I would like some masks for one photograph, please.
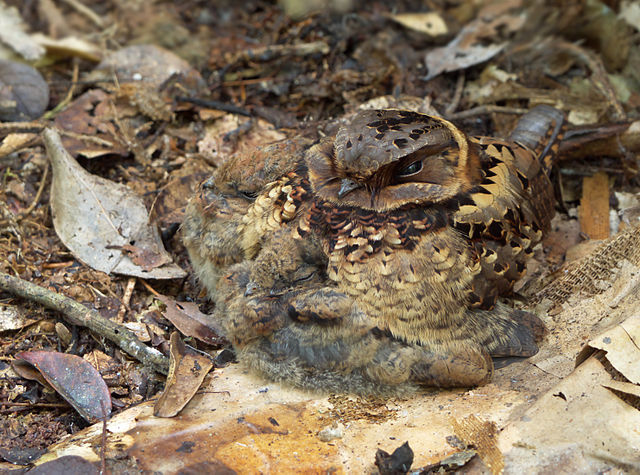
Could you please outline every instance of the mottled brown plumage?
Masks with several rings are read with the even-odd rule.
[[[544,329],[540,321],[532,315],[495,304],[498,296],[508,292],[525,270],[525,260],[548,226],[554,207],[547,171],[561,130],[563,115],[553,108],[539,107],[525,115],[508,141],[484,137],[470,138],[446,120],[406,111],[364,111],[331,136],[307,150],[304,167],[293,170],[268,185],[243,216],[242,255],[249,260],[230,268],[230,273],[223,279],[218,317],[227,336],[241,352],[241,360],[271,377],[305,387],[332,389],[341,388],[358,392],[376,392],[375,385],[404,388],[417,384],[437,386],[464,386],[484,383],[491,375],[490,356],[528,356],[538,351],[535,342]],[[392,372],[393,378],[374,372],[375,366],[385,374]]]
[[[243,238],[247,225],[244,217],[256,198],[266,186],[296,167],[296,163],[302,160],[304,150],[311,142],[303,138],[282,141],[257,148],[249,153],[236,155],[227,161],[207,180],[201,184],[198,191],[188,204],[182,228],[183,240],[196,273],[213,298],[216,285],[221,273],[230,265],[242,261],[245,257]]]

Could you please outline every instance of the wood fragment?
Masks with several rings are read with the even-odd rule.
[[[608,238],[610,234],[609,223],[609,182],[607,174],[603,172],[599,172],[594,175],[583,179],[583,185],[582,196],[578,212],[581,229],[590,239],[599,240]]]

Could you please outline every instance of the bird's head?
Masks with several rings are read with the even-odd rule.
[[[358,113],[351,121],[341,127],[334,138],[320,143],[310,149],[306,156],[311,186],[318,197],[337,204],[381,211],[395,209],[408,204],[420,205],[441,202],[471,187],[477,167],[477,153],[462,132],[452,124],[444,119],[409,111],[397,110],[370,110]]]

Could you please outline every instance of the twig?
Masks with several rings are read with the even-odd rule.
[[[464,72],[460,72],[458,76],[454,93],[451,103],[447,107],[444,112],[445,117],[450,117],[454,113],[458,106],[462,97],[465,81],[465,76]]]
[[[451,114],[448,118],[453,120],[466,118],[478,115],[481,115],[493,113],[522,114],[526,113],[529,109],[493,105],[489,104],[490,105],[483,105],[466,110]]]
[[[0,406],[9,407],[23,407],[32,408],[36,407],[49,408],[68,408],[70,404],[64,403],[40,403],[18,402],[6,402],[0,401]]]
[[[4,273],[0,273],[0,289],[28,300],[37,302],[50,309],[60,312],[67,321],[72,324],[86,327],[113,342],[124,351],[142,363],[151,367],[162,374],[167,374],[169,365],[168,358],[158,351],[145,345],[128,329],[116,323],[101,316],[97,311],[90,309],[67,297],[21,279]]]
[[[46,112],[43,116],[44,119],[50,119],[54,117],[62,110],[67,107],[67,105],[71,103],[76,87],[78,83],[79,69],[78,61],[74,61],[73,70],[71,82],[69,89],[64,99],[59,103],[51,110]]]
[[[40,133],[47,125],[39,122],[6,122],[4,123],[0,123],[0,133]]]
[[[129,303],[131,299],[135,286],[136,282],[136,277],[130,277],[127,282],[127,285],[123,297],[121,301],[121,305],[117,315],[115,319],[116,322],[121,323],[124,321],[124,316],[126,312],[129,308]]]
[[[16,218],[18,222],[20,221],[30,214],[37,205],[42,195],[48,176],[50,166],[50,162],[48,160],[45,165],[45,169],[37,192],[35,197],[29,207]]]
[[[294,56],[302,57],[319,53],[325,55],[330,52],[330,48],[328,44],[322,41],[315,41],[317,42],[302,43],[290,45],[271,45],[248,49],[232,55],[228,60],[229,64],[240,60],[249,61],[267,62],[279,57]]]
[[[178,101],[191,103],[199,106],[223,111],[239,115],[250,117],[252,114],[247,110],[238,106],[233,105],[214,100],[208,100],[199,98],[181,97],[176,97]]]
[[[77,0],[62,0],[67,4],[78,12],[86,17],[97,26],[100,28],[104,28],[104,24],[101,18],[92,10]]]

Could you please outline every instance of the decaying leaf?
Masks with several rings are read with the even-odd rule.
[[[56,116],[55,123],[56,127],[71,133],[64,136],[63,141],[66,150],[74,156],[81,155],[92,158],[108,154],[128,156],[129,152],[120,142],[118,138],[118,132],[112,123],[113,115],[113,101],[107,93],[97,88],[86,92],[76,99],[63,111]]]
[[[36,119],[43,114],[49,103],[49,88],[39,71],[28,65],[12,61],[0,60],[0,121],[26,121]]]
[[[640,336],[640,318],[636,315],[594,338],[578,357],[576,369],[540,398],[522,417],[507,426],[500,438],[500,447],[504,452],[507,463],[517,461],[521,471],[539,470],[542,463],[566,466],[574,473],[594,473],[604,469],[616,467],[630,473],[640,471],[640,435],[637,430],[640,425],[640,416],[638,392],[638,362],[640,358],[638,343]],[[620,381],[620,377],[635,380],[631,383]],[[613,375],[608,365],[614,366]],[[623,398],[615,393],[622,392]],[[602,347],[607,350],[595,350]]]
[[[168,297],[161,295],[155,296],[165,304],[166,309],[163,314],[182,334],[189,337],[193,337],[201,341],[214,345],[219,345],[224,339],[220,337],[221,331],[216,332],[214,326],[212,317],[199,311],[198,307],[195,303],[187,302],[178,302]]]
[[[29,316],[27,312],[22,307],[0,303],[0,332],[21,329],[33,323],[38,320]]]
[[[125,186],[88,173],[71,157],[61,144],[60,137],[55,131],[48,129],[43,133],[48,155],[53,165],[53,180],[51,194],[51,204],[55,229],[59,237],[78,259],[97,270],[148,278],[167,279],[184,277],[185,272],[173,263],[157,267],[144,268],[134,263],[124,250],[124,246],[135,246],[147,253],[155,254],[162,261],[171,262],[171,258],[164,249],[156,226],[149,222],[149,217],[142,200]]]
[[[93,422],[109,417],[111,410],[111,399],[109,391],[103,379],[94,367],[78,356],[63,353],[43,351],[20,352],[16,356],[18,363],[28,363],[37,369],[47,382],[89,422]]]
[[[179,413],[195,394],[200,387],[205,377],[213,366],[212,359],[187,347],[181,339],[177,331],[171,334],[170,366],[165,387],[154,408],[154,416],[159,417],[172,417]]]
[[[522,3],[518,0],[507,1],[489,5],[479,12],[478,18],[468,23],[450,43],[444,47],[435,48],[428,52],[425,58],[425,62],[428,69],[428,74],[424,80],[431,79],[444,72],[449,72],[467,68],[488,60],[507,47],[508,41],[502,38],[500,33],[505,34],[512,33],[520,29],[526,22],[525,14],[517,14],[508,12],[513,8],[517,7]]]

